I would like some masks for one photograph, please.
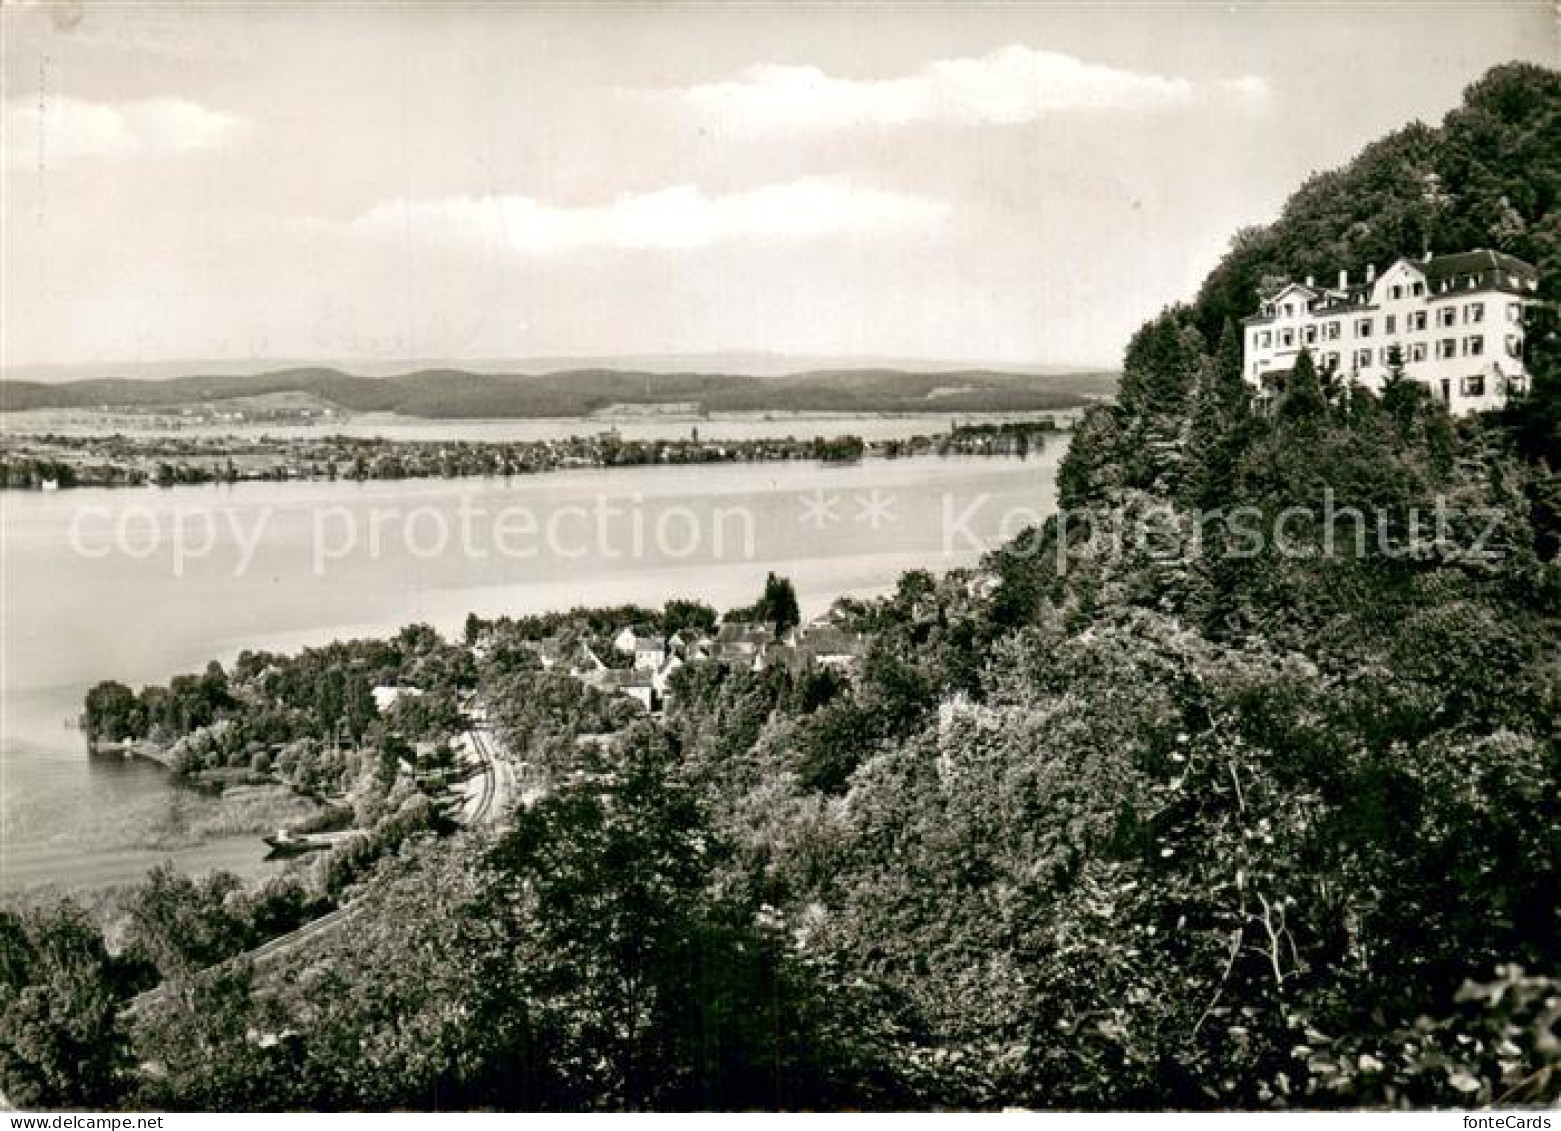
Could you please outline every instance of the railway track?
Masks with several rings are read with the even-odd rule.
[[[456,820],[465,827],[476,827],[501,817],[509,800],[514,794],[514,772],[512,764],[497,754],[484,727],[474,727],[467,732],[472,750],[482,764],[479,791],[475,803]],[[361,902],[354,902],[342,906],[294,930],[224,961],[218,966],[246,961],[257,966],[266,965],[310,942],[328,935],[349,922],[365,908]],[[131,999],[123,1013],[126,1018],[134,1018],[139,1011],[159,1000],[168,991],[165,983]]]

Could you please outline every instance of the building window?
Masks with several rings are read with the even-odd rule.
[[[1521,322],[1522,316],[1522,309],[1520,304],[1516,303],[1507,303],[1507,320],[1511,323],[1515,324]]]
[[[1485,395],[1485,377],[1482,373],[1464,376],[1461,380],[1461,392],[1464,397],[1481,397]]]
[[[1361,349],[1356,351],[1355,366],[1358,369],[1363,369],[1370,368],[1372,364],[1372,351],[1369,349]]]
[[[1258,346],[1261,348],[1269,348],[1272,344],[1272,332],[1264,329],[1258,336]]]
[[[1309,325],[1305,327],[1303,334],[1306,344],[1311,345],[1316,345],[1318,338],[1316,325]]]
[[[1372,336],[1372,320],[1368,318],[1357,319],[1356,330],[1357,336],[1363,338]]]
[[[1400,285],[1394,285],[1389,288],[1390,298],[1394,300],[1402,299],[1403,294],[1403,287]]]
[[[1327,339],[1331,341],[1339,339],[1341,334],[1341,324],[1337,321],[1331,321],[1326,324],[1325,334]]]
[[[1522,340],[1520,336],[1516,335],[1506,335],[1506,350],[1509,356],[1515,359],[1520,359],[1522,352]]]
[[[1397,319],[1395,315],[1386,315],[1384,325],[1384,334],[1389,335],[1396,333]]]
[[[1414,282],[1411,286],[1411,293],[1413,297],[1423,297],[1425,290],[1424,282]]]
[[[1408,351],[1407,360],[1411,362],[1422,362],[1426,359],[1427,349],[1425,342],[1417,342],[1410,345]]]
[[[1409,316],[1408,327],[1411,332],[1424,331],[1427,326],[1427,314],[1423,311],[1412,312]]]
[[[1451,306],[1444,306],[1438,310],[1437,326],[1445,328],[1456,325],[1457,313],[1456,309]]]
[[[1483,321],[1484,303],[1472,303],[1466,305],[1464,313],[1465,323],[1480,323]]]
[[[1478,335],[1466,337],[1464,344],[1464,352],[1465,356],[1481,356],[1483,353],[1483,337]]]
[[[1280,338],[1281,346],[1286,348],[1293,347],[1295,342],[1295,330],[1287,328],[1280,331]]]
[[[1457,356],[1457,343],[1456,339],[1449,338],[1438,341],[1437,358],[1444,359],[1452,358]]]
[[[1283,307],[1284,316],[1289,317],[1293,316],[1294,310],[1294,305],[1291,303],[1286,303]]]

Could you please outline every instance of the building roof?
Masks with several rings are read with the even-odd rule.
[[[1433,257],[1422,265],[1428,281],[1433,282],[1469,275],[1483,276],[1490,273],[1516,276],[1520,281],[1537,280],[1538,272],[1534,266],[1514,256],[1503,252],[1485,249],[1478,249],[1469,251]]]
[[[814,655],[858,655],[864,648],[864,640],[860,635],[846,631],[837,626],[825,624],[808,626],[798,631],[796,639],[797,647]]]
[[[1473,250],[1423,258],[1400,256],[1389,263],[1383,274],[1400,263],[1413,267],[1427,279],[1429,299],[1460,286],[1464,289],[1493,289],[1516,293],[1528,293],[1536,288],[1538,273],[1534,266],[1508,253],[1486,249]],[[1261,300],[1266,307],[1291,289],[1315,295],[1315,302],[1309,309],[1312,314],[1328,315],[1375,309],[1371,296],[1378,279],[1353,281],[1346,289],[1309,288],[1302,284],[1287,282]],[[1240,320],[1245,325],[1256,325],[1275,321],[1275,315],[1263,314],[1261,310]],[[1472,285],[1465,282],[1471,277],[1475,280]]]
[[[601,683],[605,686],[625,690],[633,688],[651,688],[653,685],[650,673],[637,669],[609,669],[601,675]]]
[[[716,637],[717,644],[735,644],[740,643],[758,645],[768,643],[774,636],[767,624],[729,621],[721,624]]]

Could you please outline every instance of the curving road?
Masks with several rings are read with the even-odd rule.
[[[518,792],[517,765],[502,748],[490,727],[475,726],[466,733],[467,745],[482,766],[472,781],[477,782],[477,788],[460,807],[454,818],[462,827],[474,827],[495,822],[505,815]],[[365,906],[360,902],[352,902],[307,923],[297,929],[224,961],[218,965],[247,961],[258,966],[288,954],[309,942],[329,934],[353,919]],[[166,991],[165,985],[160,985],[131,999],[124,1012],[126,1017],[134,1017],[138,1011],[160,998]]]

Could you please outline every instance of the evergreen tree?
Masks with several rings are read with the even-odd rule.
[[[1285,384],[1278,407],[1278,414],[1281,420],[1293,425],[1314,423],[1325,416],[1327,407],[1310,351],[1303,347]]]
[[[1242,373],[1243,351],[1240,332],[1233,320],[1227,318],[1222,326],[1219,343],[1214,358],[1214,374],[1222,412],[1228,426],[1237,423],[1249,412],[1251,393]]]

